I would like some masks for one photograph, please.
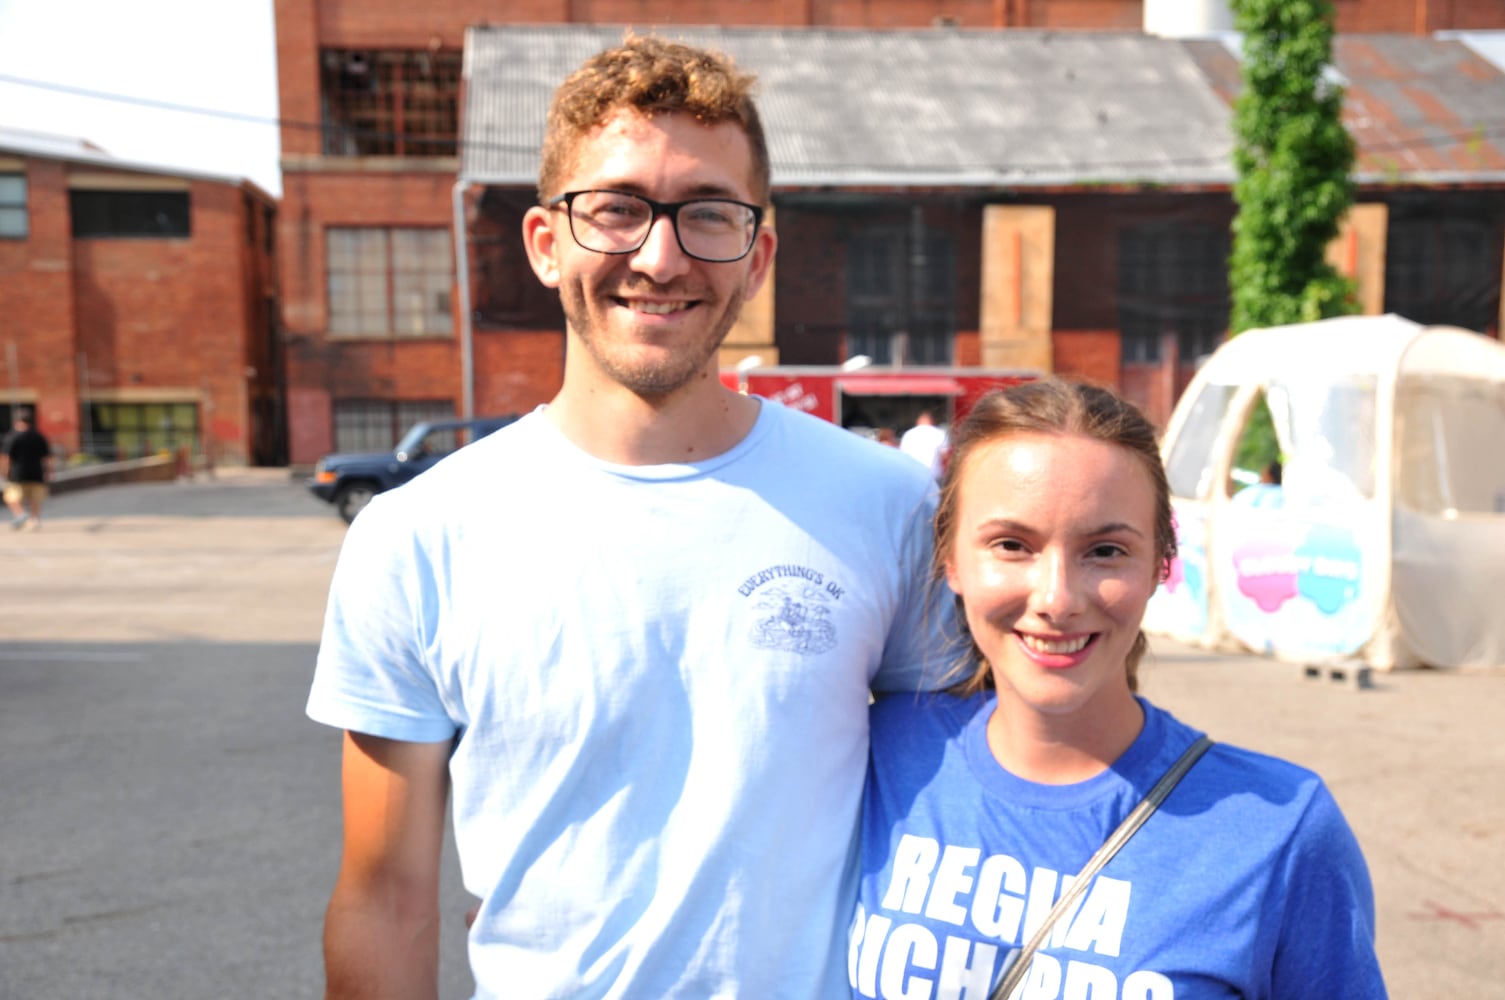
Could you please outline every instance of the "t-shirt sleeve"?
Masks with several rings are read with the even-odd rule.
[[[1328,789],[1319,785],[1289,845],[1285,875],[1285,909],[1274,956],[1271,998],[1284,1000],[1319,996],[1336,1000],[1383,1000],[1387,995],[1375,950],[1375,911],[1371,879],[1357,840]]]
[[[891,622],[880,667],[871,684],[875,692],[934,690],[944,686],[949,665],[948,655],[954,648],[954,603],[947,587],[931,582],[932,524],[935,498],[933,492],[914,508],[905,523],[897,570],[900,574],[897,581],[898,603]]]
[[[425,558],[410,529],[396,516],[402,507],[379,495],[348,529],[332,580],[314,678],[306,710],[310,718],[335,727],[391,739],[432,743],[452,738],[457,728],[448,712],[425,652],[424,608],[433,602],[432,575],[424,572]]]

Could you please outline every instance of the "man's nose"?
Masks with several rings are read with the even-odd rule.
[[[691,260],[680,247],[676,233],[673,218],[666,214],[653,219],[643,244],[631,256],[632,269],[661,284],[687,271]]]

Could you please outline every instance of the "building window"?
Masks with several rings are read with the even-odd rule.
[[[452,254],[448,231],[437,229],[330,228],[327,232],[327,265],[329,332],[332,336],[420,337],[450,335],[453,328],[449,294],[453,281]]]
[[[336,49],[321,52],[321,91],[323,122],[323,153],[333,156],[447,157],[456,155],[458,128],[458,98],[463,54],[455,51],[380,51]]]
[[[144,457],[181,448],[196,452],[199,439],[198,408],[195,402],[132,403],[97,403],[88,404],[82,408],[84,418],[81,429],[81,450],[107,461]]]
[[[29,220],[27,202],[27,181],[25,176],[20,174],[0,174],[0,238],[26,239],[29,234]]]
[[[342,452],[389,452],[411,426],[420,421],[454,420],[455,410],[450,400],[397,401],[381,400],[335,400],[333,404],[334,430],[334,450]]]
[[[847,357],[865,355],[878,364],[950,365],[954,336],[956,269],[954,244],[949,234],[896,228],[879,228],[866,231],[847,243]]]
[[[1500,227],[1491,220],[1453,216],[1399,217],[1392,215],[1388,227],[1385,267],[1384,309],[1424,325],[1453,325],[1483,333],[1497,325],[1501,290]]]
[[[1161,339],[1166,334],[1175,335],[1183,364],[1212,353],[1225,337],[1229,316],[1228,263],[1229,241],[1227,230],[1203,223],[1157,222],[1130,227],[1120,232],[1118,263],[1118,315],[1123,363],[1153,363],[1161,361]]]
[[[75,238],[124,237],[188,237],[191,233],[189,192],[180,191],[74,190],[69,192],[72,223],[72,234]]]

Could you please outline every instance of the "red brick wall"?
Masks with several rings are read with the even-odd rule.
[[[214,459],[241,464],[251,459],[247,371],[253,336],[265,336],[264,329],[253,329],[247,258],[265,251],[251,245],[246,218],[247,200],[239,188],[221,183],[195,182],[190,186],[191,236],[185,239],[87,239],[75,241],[73,250],[77,312],[77,350],[85,354],[91,387],[180,390],[185,397],[203,396],[199,417]]]
[[[1057,330],[1052,333],[1054,371],[1058,374],[1078,378],[1111,387],[1119,385],[1120,369],[1120,343],[1118,330]]]
[[[370,47],[437,44],[459,48],[465,24],[553,23],[658,25],[801,26],[881,29],[925,27],[947,20],[961,28],[1026,27],[1045,28],[1134,29],[1142,25],[1142,0],[511,0],[503,5],[491,0],[450,0],[440,12],[398,0],[276,0],[280,35],[282,24],[302,23],[303,11],[313,8],[317,35],[326,46]]]
[[[265,255],[264,241],[252,249],[247,234],[247,207],[263,205],[232,184],[201,181],[189,185],[191,236],[178,239],[72,239],[67,166],[56,161],[32,160],[28,166],[30,239],[0,242],[0,312],[6,319],[5,339],[16,343],[17,385],[37,394],[40,426],[66,451],[79,448],[80,356],[87,365],[89,393],[163,390],[202,400],[201,421],[218,460],[242,463],[251,457],[246,367],[252,351],[252,300],[260,300],[258,338],[269,339],[264,296],[274,293],[261,263],[262,287],[252,287],[252,255]],[[0,378],[9,383],[11,373],[0,370]]]
[[[485,414],[524,413],[550,400],[563,382],[564,334],[556,330],[531,331],[513,330],[478,334],[475,340],[475,412]]]
[[[321,146],[318,126],[321,120],[319,89],[318,35],[314,0],[274,0],[280,118],[285,123],[280,132],[281,152],[283,156],[319,153]]]
[[[1027,12],[1023,21],[1016,15],[1011,24],[1018,27],[1065,29],[1106,30],[1139,30],[1143,24],[1143,4],[1138,0],[1012,0],[1013,8]]]
[[[288,449],[293,463],[317,461],[318,456],[329,452],[332,421],[332,409],[330,395],[323,387],[304,388],[290,387],[287,395]],[[295,456],[312,455],[313,459],[302,459]]]
[[[314,21],[299,32],[306,44],[317,36],[331,47],[424,46],[435,40],[444,47],[461,48],[465,24],[553,23],[661,25],[800,26],[882,29],[925,27],[945,20],[967,29],[1006,27],[1067,30],[1136,30],[1143,24],[1143,0],[513,0],[501,5],[492,0],[450,0],[441,12],[396,0],[277,0],[280,56],[282,47],[281,25]],[[1428,32],[1447,29],[1505,29],[1505,13],[1497,0],[1335,0],[1336,26],[1341,32]]]
[[[283,315],[289,397],[289,462],[308,464],[333,448],[332,403],[334,399],[454,400],[457,413],[461,397],[458,329],[451,335],[421,338],[327,338],[327,283],[325,261],[325,232],[330,226],[421,227],[449,228],[453,175],[441,172],[417,174],[370,172],[297,172],[284,175],[284,200],[279,219],[279,262],[282,274]]]
[[[49,161],[30,161],[25,170],[28,186],[29,235],[26,240],[0,239],[0,392],[13,386],[36,396],[38,427],[55,442],[66,447],[77,440],[77,385],[74,342],[73,264],[70,252],[70,223],[63,165]],[[10,345],[14,345],[15,372],[10,371]]]

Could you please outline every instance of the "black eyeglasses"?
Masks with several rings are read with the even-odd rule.
[[[643,246],[654,223],[662,216],[669,216],[680,248],[688,257],[707,262],[731,262],[745,257],[752,249],[763,211],[760,207],[731,199],[705,198],[669,203],[658,202],[635,194],[611,190],[596,189],[566,192],[544,203],[546,208],[564,207],[567,212],[573,237],[582,248],[602,254],[628,254]]]

